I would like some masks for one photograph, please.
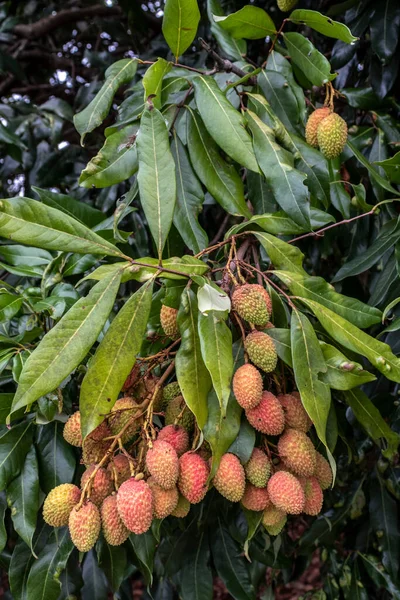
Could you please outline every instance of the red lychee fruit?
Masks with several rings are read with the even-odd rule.
[[[262,399],[259,405],[252,409],[246,411],[246,416],[249,422],[256,430],[268,435],[278,435],[282,433],[285,424],[283,408],[277,398],[270,392],[264,391],[262,395]]]
[[[246,485],[244,494],[241,500],[243,507],[249,510],[259,512],[264,510],[270,503],[268,491],[266,487],[263,488],[257,487],[248,482]]]
[[[197,504],[204,498],[207,492],[207,482],[209,475],[209,469],[208,465],[203,458],[197,454],[189,451],[182,455],[179,460],[180,474],[179,472],[178,486],[180,493],[192,504]]]
[[[305,433],[294,429],[287,429],[278,441],[278,453],[283,462],[288,466],[289,470],[298,475],[308,477],[314,474],[316,467],[316,452],[311,440]]]
[[[169,489],[165,489],[157,484],[153,477],[150,477],[147,482],[151,489],[153,495],[154,505],[154,517],[158,519],[162,519],[170,515],[176,508],[178,503],[179,495],[177,487],[175,486]]]
[[[117,507],[117,496],[114,494],[107,497],[103,502],[100,508],[103,533],[106,540],[109,545],[116,546],[123,544],[130,534],[129,530],[126,528],[119,515]]]
[[[176,451],[170,443],[162,440],[156,440],[153,444],[152,448],[148,449],[146,456],[146,466],[149,472],[153,477],[156,483],[165,489],[170,489],[176,486],[179,473],[179,460]]]
[[[316,468],[314,474],[320,485],[323,491],[324,490],[328,489],[332,484],[333,477],[331,468],[328,462],[323,455],[316,451]]]
[[[150,486],[144,481],[131,478],[122,484],[117,493],[117,502],[118,512],[125,526],[132,532],[138,535],[144,533],[150,528],[153,518],[154,506],[153,495]]]
[[[318,481],[315,477],[311,477],[307,478],[300,478],[300,482],[302,486],[305,496],[305,503],[303,511],[304,513],[309,515],[314,516],[318,515],[321,511],[323,503],[323,493]]]
[[[173,425],[168,425],[161,430],[158,435],[157,440],[168,442],[175,450],[179,458],[183,454],[189,450],[189,437],[187,431],[181,426],[171,424]]]
[[[87,495],[90,500],[99,507],[100,507],[105,498],[111,494],[113,490],[113,485],[110,473],[109,471],[103,468],[98,468],[93,478],[89,484],[90,487],[87,490],[88,494]],[[86,469],[81,478],[81,489],[83,490],[97,466],[93,465]]]
[[[274,474],[269,481],[267,487],[271,502],[279,509],[290,514],[299,514],[303,511],[305,503],[305,496],[301,485],[299,481],[295,476],[288,472],[280,471]]]
[[[261,402],[263,389],[263,383],[261,373],[252,365],[248,363],[241,366],[235,373],[233,379],[233,391],[236,399],[239,405],[246,410],[256,407]]]
[[[312,421],[305,410],[300,399],[290,394],[278,395],[278,398],[281,404],[285,414],[285,427],[296,429],[305,433],[309,430],[312,425]]]

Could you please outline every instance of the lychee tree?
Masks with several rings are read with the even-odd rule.
[[[206,600],[215,597],[213,583],[218,576],[233,599],[272,598],[283,581],[296,580],[316,558],[321,577],[306,591],[314,598],[399,597],[399,533],[396,501],[399,497],[397,385],[400,381],[398,294],[399,225],[397,203],[400,198],[398,104],[386,82],[395,58],[400,9],[388,0],[384,11],[367,3],[347,2],[322,13],[282,0],[270,12],[252,4],[230,11],[214,0],[198,6],[196,0],[167,0],[162,17],[162,34],[168,49],[159,57],[125,57],[110,65],[96,94],[73,120],[83,146],[101,130],[105,141],[79,175],[82,195],[73,195],[74,184],[52,189],[33,188],[35,198],[9,196],[0,201],[1,265],[8,274],[0,290],[1,435],[0,440],[1,557],[14,599],[107,597],[132,598],[132,580],[141,577],[153,597]],[[381,59],[381,84],[368,87],[343,88],[343,67],[353,69],[365,48],[364,31],[370,27],[372,60]],[[108,188],[114,191],[103,212],[92,204]],[[378,102],[384,98],[389,108],[382,114]],[[114,111],[122,85],[126,95]]]

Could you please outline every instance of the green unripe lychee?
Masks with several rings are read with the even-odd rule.
[[[331,468],[328,462],[325,457],[318,452],[316,452],[316,467],[314,475],[318,481],[322,489],[322,490],[326,490],[331,486],[333,477]]]
[[[246,477],[250,482],[250,483],[259,488],[265,487],[271,474],[271,462],[268,456],[260,448],[254,448],[251,456],[249,460],[244,466]]]
[[[193,429],[194,425],[194,415],[187,406],[183,397],[184,396],[178,396],[169,401],[165,413],[165,425],[171,425],[176,424],[182,427],[190,434]]]
[[[287,429],[278,442],[278,452],[281,459],[291,472],[304,477],[308,477],[313,476],[316,468],[316,452],[311,440],[305,433],[294,429]]]
[[[81,490],[76,486],[72,484],[61,484],[50,491],[50,492],[46,498],[43,507],[43,518],[48,524],[54,527],[60,527],[68,524],[69,516],[72,509],[79,501],[81,496]]]
[[[166,336],[173,340],[177,340],[180,336],[179,330],[177,322],[177,318],[178,310],[174,308],[164,305],[162,305],[160,313],[160,320],[161,326]]]
[[[108,424],[113,435],[117,435],[134,415],[135,415],[138,410],[137,405],[134,399],[130,397],[124,397],[116,401],[112,410],[108,418]],[[133,420],[131,424],[124,432],[121,439],[123,444],[127,443],[135,434],[138,428],[137,421]]]
[[[175,486],[169,489],[165,489],[156,483],[153,477],[150,477],[147,481],[147,483],[150,487],[153,495],[154,509],[154,517],[158,519],[163,519],[170,515],[176,509],[179,498],[179,493],[177,487]]]
[[[277,355],[274,340],[266,333],[259,331],[253,331],[245,338],[245,349],[252,363],[267,373],[271,372],[276,368],[277,362]]]
[[[80,411],[77,411],[71,415],[68,420],[65,424],[63,432],[63,436],[66,441],[70,444],[77,447],[82,447],[81,421],[80,416]]]
[[[270,535],[278,535],[283,528],[287,520],[287,514],[284,512],[273,506],[268,506],[264,511],[262,519],[262,524]]]
[[[270,319],[272,311],[272,304],[271,299],[268,293],[261,285],[255,284],[247,284],[236,287],[232,295],[232,307],[238,314],[242,318],[246,321],[259,326],[265,326]]]
[[[172,511],[171,515],[176,517],[178,518],[182,518],[186,517],[190,510],[190,503],[184,496],[180,495],[179,496],[178,502],[176,508]]]
[[[332,113],[320,122],[317,129],[317,134],[318,144],[321,151],[328,159],[332,159],[338,157],[342,152],[345,146],[347,139],[347,124],[338,114]]]
[[[165,411],[166,406],[168,405],[169,401],[178,396],[181,395],[181,390],[178,382],[176,381],[175,381],[168,384],[163,388],[162,395],[162,406]]]
[[[277,0],[277,4],[279,9],[283,12],[287,12],[293,9],[296,5],[298,1],[299,0]]]
[[[305,504],[303,510],[305,514],[312,516],[318,515],[321,511],[323,503],[323,492],[320,485],[315,477],[310,477],[308,478],[300,478],[300,482],[302,486],[305,496]]]

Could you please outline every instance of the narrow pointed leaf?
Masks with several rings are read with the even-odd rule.
[[[211,32],[215,37],[221,49],[223,54],[232,59],[239,60],[246,54],[247,45],[245,41],[234,39],[233,36],[221,28],[219,24],[214,21],[214,16],[225,16],[219,0],[207,0],[207,14],[211,27]]]
[[[388,159],[380,161],[376,161],[374,164],[382,167],[391,181],[396,184],[400,184],[400,152],[397,152],[394,156]]]
[[[0,437],[0,491],[4,490],[9,485],[10,481],[19,475],[23,467],[27,453],[32,445],[33,427],[32,421],[25,421],[21,423],[13,426]]]
[[[351,142],[347,140],[347,145],[357,159],[368,171],[370,176],[379,186],[397,196],[399,196],[400,192],[393,187],[378,171],[367,159],[357,147]]]
[[[54,488],[59,485],[72,482],[76,466],[76,455],[75,450],[71,445],[67,443],[63,436],[63,424],[58,421],[54,421],[46,425],[40,427],[38,432],[36,441],[38,453],[40,489],[47,494]]]
[[[291,272],[298,273],[305,276],[305,272],[302,267],[304,256],[300,250],[296,246],[289,244],[278,238],[267,233],[253,232],[256,237],[262,245],[267,253],[272,263],[276,268],[285,269]]]
[[[331,18],[313,10],[300,9],[296,9],[289,16],[288,20],[299,25],[305,25],[326,36],[337,39],[349,44],[355,42],[358,38],[352,35],[352,34],[348,27],[342,23],[332,20]]]
[[[382,562],[385,568],[395,581],[396,580],[399,568],[400,550],[400,534],[398,522],[398,503],[394,497],[388,492],[385,481],[378,472],[370,481],[370,494],[369,511],[371,522],[371,526],[375,533],[380,532],[379,539],[379,543],[382,548]]]
[[[275,33],[276,28],[271,18],[263,9],[254,6],[248,5],[242,8],[238,11],[227,16],[222,16],[214,15],[214,21],[223,29],[231,34],[233,38],[259,39],[264,38]]]
[[[98,337],[111,310],[120,284],[121,272],[117,271],[106,277],[92,288],[88,295],[78,300],[59,322],[44,337],[41,342],[29,357],[23,368],[16,393],[13,401],[12,412],[20,408],[31,404],[40,397],[55,389],[72,371],[84,358]]]
[[[321,347],[327,367],[327,372],[320,375],[320,379],[330,387],[337,390],[348,390],[362,385],[377,379],[374,375],[363,369],[362,365],[354,361],[350,361],[345,355],[332,345],[323,342],[319,342]]]
[[[329,61],[317,50],[309,40],[299,33],[291,32],[283,35],[283,38],[293,63],[301,70],[312,84],[320,87],[329,81],[333,80],[337,75],[330,72],[331,69]]]
[[[158,251],[160,259],[172,222],[176,197],[176,189],[175,166],[169,145],[168,131],[163,117],[157,109],[146,109],[142,115],[140,129],[137,140],[139,164],[138,182],[142,206]]]
[[[180,583],[182,598],[189,600],[212,600],[214,596],[213,581],[211,569],[209,568],[210,554],[210,548],[207,529],[203,528],[200,534],[189,547],[185,556],[184,568],[182,569]]]
[[[197,0],[167,0],[165,4],[163,21],[162,26],[162,32],[176,60],[189,48],[195,37],[200,19],[200,15]]]
[[[126,302],[112,322],[98,348],[90,364],[81,386],[80,405],[82,435],[85,437],[103,421],[104,415],[110,412],[124,383],[136,361],[136,356],[140,350],[150,311],[152,296],[153,280],[145,284]]]
[[[162,58],[158,58],[156,62],[148,68],[142,80],[144,89],[144,98],[145,102],[151,95],[152,104],[158,109],[160,109],[162,104],[161,99],[162,85],[164,76],[172,69],[172,63],[168,62]]]

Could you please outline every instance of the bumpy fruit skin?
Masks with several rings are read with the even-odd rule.
[[[153,477],[155,482],[163,488],[166,489],[170,489],[175,487],[178,479],[179,471],[179,462],[177,454],[175,450],[171,444],[165,441],[159,439],[154,442],[153,447],[148,450],[146,456],[146,466],[149,472]]]
[[[113,435],[117,435],[127,423],[130,418],[134,416],[137,410],[137,405],[134,399],[127,396],[116,401],[109,417],[108,418],[108,424]],[[137,424],[135,420],[123,434],[121,440],[123,444],[127,443],[135,434],[137,430]]]
[[[270,535],[278,535],[282,530],[287,521],[287,517],[286,513],[271,505],[264,510],[262,521],[262,524]]]
[[[104,420],[96,429],[87,436],[83,442],[82,449],[83,457],[83,461],[86,466],[100,462],[100,461],[106,453],[112,442],[103,438],[111,437],[111,432],[106,422]]]
[[[259,488],[255,486],[250,483],[246,483],[246,486],[244,494],[241,500],[243,507],[249,510],[258,512],[262,511],[270,504],[270,500],[267,488]]]
[[[177,318],[178,310],[174,308],[162,305],[160,313],[160,320],[161,326],[166,336],[173,340],[177,340],[180,336],[179,330],[177,322]]]
[[[113,490],[113,485],[110,472],[103,468],[99,468],[96,473],[90,484],[89,496],[90,501],[100,507],[105,498],[111,494]],[[92,474],[96,467],[93,465],[86,469],[81,478],[81,489],[83,490],[89,478]]]
[[[276,368],[277,362],[277,355],[274,341],[272,339],[269,335],[263,332],[254,330],[245,338],[245,349],[252,363],[267,373],[271,372]]]
[[[285,423],[286,427],[296,429],[305,433],[309,430],[312,425],[312,422],[304,408],[300,399],[290,394],[278,395],[278,398],[281,404],[285,414]]]
[[[283,12],[287,12],[293,9],[296,5],[298,1],[299,0],[277,0],[277,4],[279,9]]]
[[[150,486],[143,480],[137,480],[131,478],[123,483],[119,489],[117,495],[117,502],[118,512],[125,526],[132,532],[136,534],[141,534],[146,532],[150,528],[153,518],[154,506],[153,495]]]
[[[263,385],[262,377],[259,371],[251,364],[248,363],[243,365],[235,372],[232,384],[235,397],[239,405],[246,410],[256,407],[260,402],[262,397]]]
[[[182,518],[186,517],[190,510],[190,503],[184,496],[180,495],[179,496],[178,502],[176,507],[171,513],[171,515],[176,517],[178,518]]]
[[[101,527],[101,520],[100,513],[96,505],[89,501],[88,501],[83,504],[81,508],[74,507],[71,512],[69,518],[69,527],[71,538],[77,549],[81,552],[88,552],[94,545],[98,539]]]
[[[175,381],[168,384],[163,388],[162,395],[162,403],[163,409],[165,409],[169,402],[171,400],[176,397],[181,395],[181,390],[178,382],[176,381]]]
[[[246,477],[250,483],[259,488],[262,488],[266,486],[271,474],[271,462],[267,455],[259,448],[255,447],[249,460],[244,466]]]
[[[345,146],[347,139],[347,124],[338,114],[332,113],[320,122],[317,129],[318,144],[321,151],[328,159],[332,159],[338,157],[342,152]]]
[[[267,487],[270,499],[274,506],[282,511],[291,514],[299,514],[303,511],[305,503],[305,496],[301,485],[299,481],[295,476],[288,472],[282,471],[278,471],[269,480]]]
[[[64,439],[70,444],[77,447],[81,447],[82,445],[81,423],[80,416],[80,411],[75,411],[69,418],[64,427],[63,434]]]
[[[283,462],[288,466],[289,470],[296,474],[304,477],[308,477],[314,474],[316,466],[316,452],[311,440],[303,432],[293,429],[287,429],[278,442],[278,453]]]
[[[332,476],[332,471],[328,461],[325,458],[325,457],[318,452],[316,452],[316,468],[314,474],[322,489],[322,490],[326,490],[331,486],[333,477]]]
[[[123,454],[119,454],[114,456],[107,468],[112,480],[116,485],[118,487],[131,476],[130,463],[129,459]]]
[[[305,496],[305,503],[303,511],[306,515],[314,516],[318,515],[321,511],[323,503],[323,492],[315,476],[309,478],[300,478],[300,482],[302,486]]]
[[[317,128],[321,121],[327,117],[331,113],[331,109],[328,107],[323,107],[315,110],[309,117],[306,124],[305,133],[306,140],[308,144],[316,148],[318,147]]]
[[[108,544],[114,546],[118,546],[124,543],[129,536],[130,532],[125,526],[119,515],[117,507],[117,497],[115,494],[107,497],[103,502],[100,509],[103,533]]]
[[[255,284],[247,284],[236,287],[232,295],[232,307],[238,314],[242,318],[246,321],[254,324],[258,326],[265,326],[270,319],[270,316],[272,312],[272,304],[271,299],[268,293],[261,285]]]
[[[183,396],[178,396],[169,401],[165,413],[165,425],[175,424],[176,419],[177,420],[177,424],[183,427],[190,434],[193,429],[194,425],[194,415],[186,405]]]
[[[168,425],[160,431],[158,435],[157,440],[168,442],[175,450],[179,458],[183,454],[189,450],[189,437],[187,431],[182,427],[178,425]]]
[[[196,504],[202,501],[207,492],[207,482],[209,474],[209,467],[205,460],[197,454],[192,452],[187,452],[181,456],[179,460],[180,471],[178,481],[178,487],[181,494],[192,504]]]
[[[79,501],[81,496],[81,490],[76,486],[72,484],[61,484],[50,491],[50,492],[46,498],[43,507],[43,517],[46,523],[54,527],[60,527],[68,524],[69,516],[72,509]]]
[[[221,495],[231,502],[239,502],[243,496],[245,489],[245,474],[244,469],[240,462],[239,458],[233,454],[227,453],[222,456],[220,463],[213,480],[214,485]]]
[[[258,406],[245,412],[249,422],[256,430],[268,435],[280,435],[284,428],[285,423],[284,418],[284,413],[281,405],[277,398],[270,392],[264,391],[262,395],[262,400]]]
[[[150,487],[153,495],[154,507],[154,517],[158,519],[162,519],[167,517],[174,511],[177,506],[179,498],[179,493],[176,486],[170,489],[165,489],[157,484],[153,477],[150,477],[147,481],[147,483]]]

